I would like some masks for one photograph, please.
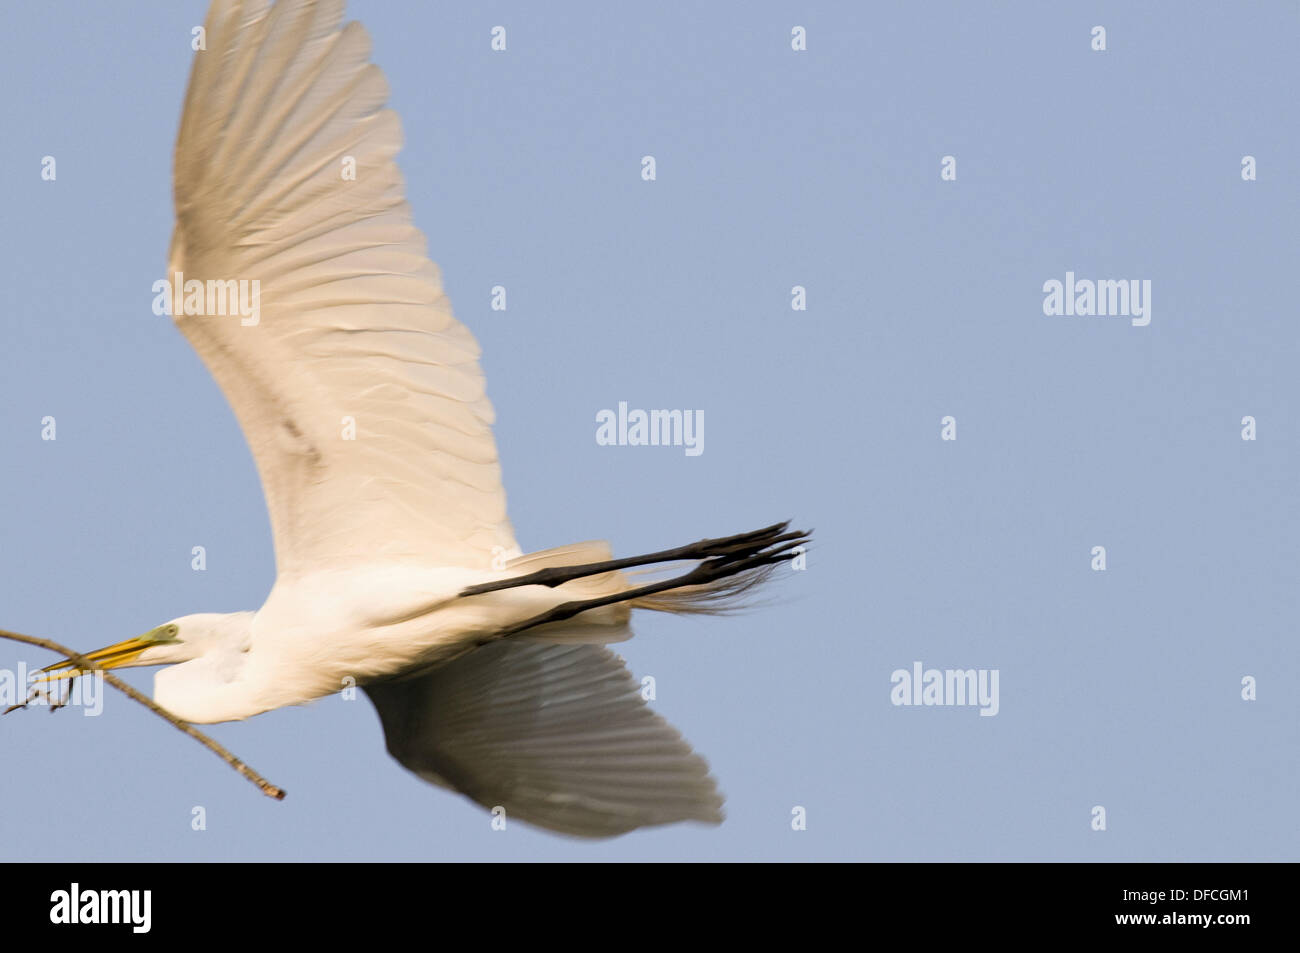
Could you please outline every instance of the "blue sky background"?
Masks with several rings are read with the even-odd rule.
[[[0,859],[437,859],[1296,860],[1297,853],[1300,507],[1300,336],[1296,329],[1298,8],[1291,2],[1224,4],[355,3],[405,125],[408,195],[458,315],[481,340],[514,525],[525,550],[602,537],[628,555],[789,519],[818,531],[806,571],[779,578],[767,608],[726,620],[644,617],[621,653],[659,688],[655,704],[709,760],[729,801],[723,827],[675,826],[590,844],[511,825],[495,833],[482,809],[416,779],[387,757],[370,703],[331,698],[212,731],[290,794],[274,803],[156,717],[114,694],[101,718],[29,710],[0,719]],[[0,253],[7,291],[0,326],[0,626],[92,649],[189,612],[257,608],[275,574],[269,529],[252,459],[220,392],[179,333],[149,309],[171,232],[170,158],[202,2],[54,3],[10,5],[1,37]],[[891,706],[890,672],[919,660],[935,668],[999,668],[1002,711]],[[1043,315],[1042,283],[1065,275],[1152,280],[1152,321]],[[595,412],[628,405],[704,410],[705,449],[596,446]],[[2,643],[0,668],[50,661],[46,653]],[[509,311],[489,310],[492,285],[508,287]],[[505,24],[509,51],[490,52],[489,30]],[[958,181],[940,181],[941,156],[957,157]],[[1241,156],[1257,157],[1258,182],[1241,181]],[[942,416],[957,417],[958,441],[939,440]],[[790,310],[791,286],[807,287],[808,311]],[[808,28],[808,51],[789,49],[794,24]],[[190,570],[192,546],[207,547],[208,571]],[[1258,419],[1258,441],[1240,440],[1242,416]],[[1108,571],[1090,571],[1094,545],[1107,547]],[[1095,24],[1107,27],[1108,51],[1089,49]],[[644,154],[657,157],[658,181],[640,179]],[[57,157],[57,181],[40,180],[43,155]],[[1244,675],[1258,678],[1258,701],[1240,699]],[[57,417],[58,441],[39,439],[45,415]],[[807,808],[808,830],[791,831],[792,806]],[[1108,830],[1090,829],[1092,806],[1106,806]],[[191,830],[193,806],[206,808],[207,831]]]

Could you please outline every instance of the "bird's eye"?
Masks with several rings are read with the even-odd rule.
[[[178,626],[173,624],[169,624],[166,628],[167,635],[172,636],[176,636],[178,632]]]

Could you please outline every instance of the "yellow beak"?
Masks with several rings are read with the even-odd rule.
[[[84,658],[104,669],[116,668],[133,660],[147,649],[158,644],[157,639],[152,639],[147,636],[128,639],[110,646],[84,654]],[[89,670],[76,668],[72,661],[66,660],[43,668],[40,672],[59,672],[45,677],[45,681],[76,677],[85,673]]]

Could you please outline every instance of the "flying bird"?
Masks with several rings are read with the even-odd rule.
[[[730,610],[809,539],[786,524],[618,560],[605,542],[581,542],[525,554],[516,542],[507,513],[477,342],[454,316],[410,211],[396,163],[402,132],[362,25],[342,22],[343,0],[215,0],[206,19],[206,48],[195,54],[174,156],[175,225],[167,271],[184,285],[257,281],[258,315],[191,313],[178,295],[172,318],[219,383],[251,447],[269,510],[278,575],[264,605],[256,611],[185,616],[85,656],[103,668],[157,665],[153,698],[177,717],[196,724],[238,720],[361,685],[376,707],[390,755],[420,777],[544,829],[593,838],[676,821],[721,822],[723,800],[705,762],[641,697],[640,686],[606,645],[630,638],[632,610],[704,614]],[[85,673],[67,660],[48,668],[50,679]],[[355,421],[355,439],[340,438],[343,418]]]

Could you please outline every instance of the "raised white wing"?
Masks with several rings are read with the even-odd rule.
[[[379,68],[369,63],[370,39],[356,21],[340,29],[343,0],[216,1],[206,23],[206,49],[196,52],[175,154],[176,223],[168,279],[217,283],[245,281],[250,305],[254,280],[260,284],[260,314],[226,304],[227,314],[175,314],[176,323],[207,364],[237,415],[258,466],[270,514],[279,572],[293,573],[318,567],[419,557],[430,564],[487,567],[497,546],[507,557],[519,554],[508,519],[477,342],[453,316],[421,234],[413,225],[394,157],[401,143],[397,114],[384,108],[389,89]],[[200,294],[205,309],[219,310],[221,298]]]

